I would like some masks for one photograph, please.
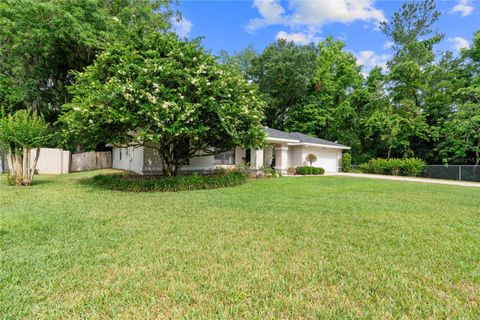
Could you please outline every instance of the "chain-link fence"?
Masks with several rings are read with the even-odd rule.
[[[427,165],[422,175],[424,177],[439,179],[444,179],[464,181],[471,181],[480,182],[480,166],[470,165]]]
[[[445,179],[452,180],[467,181],[480,182],[480,165],[426,165],[423,173],[419,176],[423,177],[437,179]],[[359,170],[359,165],[352,165],[352,169]]]

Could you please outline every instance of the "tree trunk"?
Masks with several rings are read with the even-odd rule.
[[[32,164],[31,165],[29,174],[29,178],[30,184],[33,180],[33,177],[35,173],[36,168],[40,154],[40,148],[36,148],[36,153],[35,158]]]
[[[22,175],[21,174],[22,180],[22,185],[28,185],[30,184],[29,177],[29,170],[30,162],[29,164],[30,154],[30,149],[28,148],[23,148]]]
[[[9,172],[12,172],[13,168],[13,157],[12,152],[9,152],[7,155],[8,168]]]
[[[163,176],[167,177],[170,176],[174,175],[174,169],[173,164],[172,155],[169,151],[171,150],[160,149],[159,152],[161,156],[162,160],[162,170]]]
[[[23,185],[23,158],[19,149],[16,150],[12,150],[11,154],[12,156],[12,167],[10,170],[10,174],[14,177],[15,183],[16,186],[20,186]]]
[[[35,158],[33,162],[31,160],[31,148],[25,148],[19,149],[11,150],[8,155],[9,169],[9,174],[13,177],[16,186],[27,186],[31,184],[39,157],[40,153],[40,149],[36,148],[36,154]]]

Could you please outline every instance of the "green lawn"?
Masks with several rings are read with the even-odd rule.
[[[0,179],[0,319],[116,318],[265,319],[432,318],[480,318],[480,189],[342,177],[305,177],[250,181],[241,187],[174,193],[125,193],[100,190],[81,182],[84,178],[93,176],[94,172],[51,177],[36,177],[36,184],[29,188],[7,188],[5,176]]]

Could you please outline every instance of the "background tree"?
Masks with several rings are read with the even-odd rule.
[[[231,65],[231,66],[239,69],[242,73],[245,78],[250,81],[253,81],[253,64],[258,55],[253,46],[250,46],[238,52],[236,52],[232,55],[229,55],[227,51],[222,50],[219,55],[219,62],[223,64]]]
[[[432,136],[427,135],[429,127],[427,116],[430,112],[431,104],[428,103],[429,83],[432,78],[431,74],[434,69],[432,65],[435,59],[434,46],[443,39],[443,34],[436,32],[433,28],[440,15],[436,8],[435,0],[425,0],[420,2],[412,2],[403,4],[401,9],[395,13],[389,22],[382,22],[380,28],[393,43],[394,58],[388,62],[389,72],[388,77],[391,100],[397,113],[405,120],[399,132],[406,140],[393,150],[396,156],[404,156],[413,153],[419,154],[418,145],[423,145],[432,141]],[[425,154],[420,154],[421,158],[425,158]]]
[[[344,143],[355,144],[358,140],[356,129],[356,111],[351,102],[352,93],[362,85],[362,76],[353,54],[344,50],[345,44],[341,41],[335,41],[332,37],[328,37],[325,41],[318,44],[318,55],[316,59],[315,72],[310,85],[311,92],[302,104],[297,104],[291,113],[287,128],[293,131],[297,131]]]
[[[439,153],[443,158],[443,162],[456,161],[467,158],[473,155],[475,159],[475,164],[480,164],[480,31],[474,35],[472,48],[463,52],[463,63],[461,68],[465,81],[464,86],[456,91],[454,95],[454,106],[442,131],[443,140],[441,140],[438,146]]]
[[[54,122],[60,112],[60,106],[70,100],[66,87],[72,84],[74,79],[71,75],[71,70],[79,71],[92,63],[97,53],[116,41],[139,41],[144,33],[153,30],[161,31],[170,28],[170,19],[173,13],[170,9],[170,0],[52,0],[2,0],[0,4],[0,85],[0,104],[13,111],[28,106],[45,114],[47,121]]]
[[[316,53],[316,49],[313,45],[305,46],[298,46],[291,42],[287,42],[284,40],[280,40],[270,45],[256,58],[252,62],[251,74],[252,80],[258,84],[260,91],[264,94],[267,105],[265,112],[265,122],[268,126],[282,130],[289,117],[291,109],[303,102],[312,85],[311,81],[315,70]]]
[[[51,137],[49,130],[49,125],[45,122],[44,118],[36,113],[29,110],[19,110],[13,114],[3,115],[0,119],[0,144],[7,152],[10,174],[10,181],[17,186],[27,186],[31,184],[33,178],[40,153],[40,147],[45,146]],[[31,159],[32,153],[32,149],[35,149],[35,158]]]
[[[147,145],[157,150],[162,160],[164,176],[175,175],[185,159],[201,155],[209,155],[231,149],[238,145],[247,148],[257,148],[263,145],[265,135],[261,124],[264,104],[258,96],[255,86],[248,83],[237,69],[218,64],[215,58],[204,52],[198,41],[189,42],[179,41],[175,35],[171,34],[166,35],[155,32],[144,38],[144,42],[133,45],[119,45],[111,47],[99,56],[94,64],[78,75],[71,92],[74,97],[71,103],[65,105],[65,115],[60,119],[67,124],[70,135],[93,142],[103,141],[117,145],[132,143],[139,145]]]

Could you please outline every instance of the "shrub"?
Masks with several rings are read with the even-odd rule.
[[[379,159],[372,159],[365,163],[360,165],[359,167],[362,172],[367,173],[395,175],[416,176],[422,172],[426,163],[422,159],[412,158],[399,159],[395,158],[387,159],[377,158]]]
[[[418,158],[405,158],[407,159],[403,159],[403,161],[402,174],[408,176],[417,176],[424,171],[425,165],[426,165],[424,161]]]
[[[301,166],[296,168],[296,173],[300,175],[319,175],[324,174],[325,170],[323,168],[317,167],[305,166]]]
[[[153,177],[126,175],[119,174],[105,175],[98,175],[92,178],[93,185],[106,189],[118,191],[141,192],[148,192],[155,191],[159,192],[195,190],[204,189],[210,189],[237,186],[246,182],[247,176],[239,171],[235,171],[224,174],[208,175],[193,174],[181,176],[159,177]]]
[[[259,174],[258,174],[255,176],[256,178],[269,177],[277,178],[281,176],[275,169],[270,167],[271,166],[262,166],[260,169]]]
[[[352,157],[350,153],[345,153],[342,158],[342,166],[343,172],[351,172],[352,170]]]
[[[396,176],[400,175],[402,169],[404,165],[404,160],[400,159],[393,158],[388,160],[387,160],[385,164],[385,173],[388,174]]]
[[[315,162],[317,160],[317,156],[314,154],[308,154],[306,157],[306,161],[310,163],[310,166],[312,166],[313,162]]]

